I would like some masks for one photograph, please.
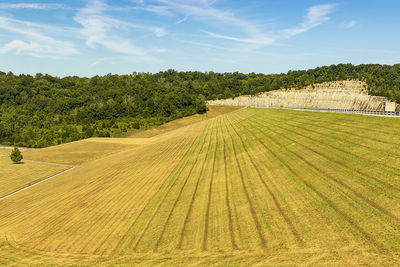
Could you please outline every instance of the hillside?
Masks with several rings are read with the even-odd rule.
[[[212,118],[237,110],[242,107],[214,106],[209,106],[206,113],[189,116],[179,119],[145,130],[136,129],[129,134],[129,138],[113,138],[95,137],[50,147],[24,152],[24,157],[29,160],[36,160],[57,163],[80,165],[80,164],[118,152],[128,150],[141,145],[152,143],[158,140],[157,136],[186,126]]]
[[[180,72],[172,70],[156,73],[134,73],[127,75],[115,75],[95,76],[90,78],[82,77],[55,77],[38,73],[35,76],[0,72],[0,144],[4,145],[42,148],[93,137],[118,137],[127,136],[138,129],[145,130],[177,119],[196,114],[203,114],[206,110],[205,100],[228,99],[244,95],[253,95],[281,89],[292,88],[298,89],[326,82],[349,80],[358,80],[366,83],[368,94],[372,96],[385,97],[400,104],[400,64],[391,66],[372,64],[362,65],[340,64],[277,74],[235,73],[195,72]],[[365,102],[364,96],[359,100]]]
[[[224,265],[291,265],[295,264],[334,265],[368,264],[395,265],[399,263],[400,239],[400,135],[400,119],[391,118],[283,110],[255,109],[247,108],[168,132],[124,150],[82,163],[70,171],[0,202],[0,264],[123,265]],[[106,143],[109,139],[95,140]]]
[[[12,164],[8,156],[4,157],[0,157],[0,198],[21,188],[29,185],[48,177],[61,172],[70,168],[70,166],[67,166],[42,162],[29,161],[25,160],[23,164]]]
[[[328,82],[311,85],[301,89],[283,89],[252,95],[245,95],[234,98],[208,101],[209,105],[249,106],[254,107],[274,107],[297,108],[310,108],[333,109],[377,110],[384,110],[384,103],[389,101],[386,97],[372,96],[368,94],[367,85],[365,82],[350,80],[342,81]]]

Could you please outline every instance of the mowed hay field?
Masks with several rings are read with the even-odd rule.
[[[41,180],[63,171],[70,168],[70,166],[67,166],[55,164],[51,164],[40,162],[24,161],[20,164],[13,164],[8,156],[0,157],[0,198],[17,190]],[[3,150],[6,152],[3,154],[7,154],[6,150]],[[8,154],[12,151],[8,150]]]
[[[243,109],[167,133],[150,142],[94,160],[83,163],[70,171],[0,202],[0,264],[20,264],[155,265],[240,265],[337,264],[346,265],[355,264],[380,265],[399,264],[400,238],[400,120],[393,118],[299,111],[260,109]]]
[[[132,148],[145,142],[139,139],[130,141],[130,140],[118,138],[91,138],[82,140],[50,147],[29,151],[23,153],[25,159],[36,160],[49,162],[69,164],[77,165],[100,158],[104,157],[113,153]]]
[[[131,149],[137,146],[151,143],[157,140],[159,135],[196,123],[228,113],[243,108],[241,107],[217,106],[209,106],[208,111],[204,114],[197,114],[172,121],[162,125],[153,127],[147,130],[139,130],[135,133],[129,136],[130,138],[91,138],[63,144],[45,148],[29,151],[23,151],[24,158],[32,160],[36,160],[56,163],[60,163],[77,165],[100,158],[102,158],[111,154]],[[11,150],[0,149],[0,156],[5,154],[9,155]]]
[[[186,126],[206,120],[237,110],[243,108],[239,106],[207,106],[208,110],[205,114],[197,114],[181,118],[146,130],[139,130],[128,137],[135,138],[148,138],[163,134]]]
[[[0,156],[9,156],[12,150],[13,149],[8,149],[2,148],[4,149],[0,148]]]

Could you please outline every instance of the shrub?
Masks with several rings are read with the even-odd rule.
[[[16,146],[12,151],[10,157],[10,158],[15,164],[20,163],[20,162],[23,158],[22,153],[20,151]]]

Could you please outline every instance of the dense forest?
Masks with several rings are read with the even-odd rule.
[[[205,100],[227,98],[247,94],[251,94],[283,88],[301,88],[308,85],[323,82],[348,79],[359,79],[367,82],[370,94],[384,96],[400,103],[400,65],[365,65],[339,64],[301,71],[290,71],[285,74],[255,74],[200,72],[179,72],[171,70],[154,74],[148,73],[133,73],[129,75],[116,75],[96,76],[91,78],[71,77],[61,78],[40,74],[34,76],[0,72],[0,144],[33,147],[43,147],[95,136],[104,137],[120,135],[134,129],[146,128],[189,115],[206,112]]]

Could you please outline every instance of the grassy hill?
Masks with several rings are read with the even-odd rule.
[[[8,156],[11,150],[7,150],[8,154],[5,158],[0,156],[0,198],[5,195],[13,192],[23,187],[27,186],[45,178],[53,175],[70,168],[69,166],[47,163],[43,162],[25,161],[21,164],[13,164]],[[3,152],[6,154],[6,151]]]
[[[72,170],[11,197],[0,201],[0,264],[68,264],[185,265],[219,265],[336,264],[398,264],[400,247],[400,135],[400,121],[396,118],[286,110],[243,109],[171,131],[132,145],[132,138],[113,141],[130,146],[80,163]],[[110,144],[110,139],[96,139],[96,145]],[[84,149],[86,140],[78,144]]]

